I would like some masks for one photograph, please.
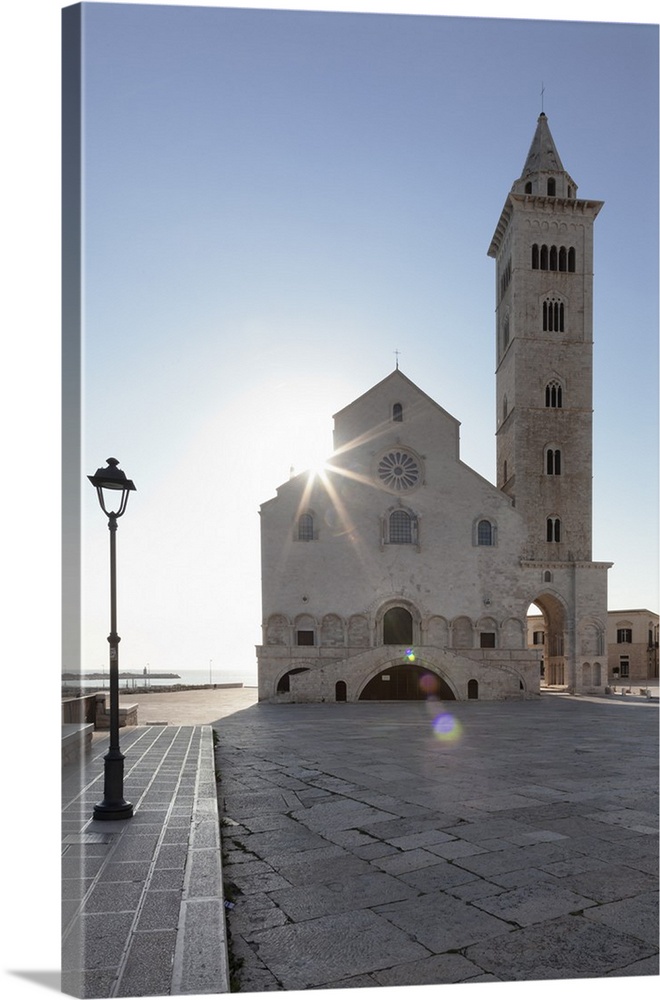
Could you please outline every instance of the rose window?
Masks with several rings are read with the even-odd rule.
[[[408,490],[418,485],[420,478],[420,470],[418,460],[405,451],[390,451],[379,460],[377,473],[380,480],[386,487],[397,492]]]

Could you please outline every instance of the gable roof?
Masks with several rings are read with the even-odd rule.
[[[441,413],[452,421],[458,426],[460,426],[460,421],[447,411],[431,397],[421,389],[397,367],[391,373],[355,399],[334,414],[333,419],[340,417],[348,410],[352,407],[366,399],[370,395],[378,393],[391,382],[393,388],[398,384],[402,384],[413,390],[436,408]]]

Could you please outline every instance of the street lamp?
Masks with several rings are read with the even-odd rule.
[[[93,819],[104,820],[128,819],[133,816],[133,805],[124,799],[123,792],[124,757],[119,748],[119,670],[118,647],[120,638],[116,630],[116,542],[117,520],[125,512],[130,492],[136,489],[132,481],[127,479],[124,472],[118,468],[118,459],[108,458],[106,468],[98,469],[94,476],[87,477],[96,489],[101,508],[108,518],[108,526],[110,533],[110,573],[111,629],[108,641],[110,645],[109,659],[110,727],[109,751],[104,758],[104,799],[94,806]]]

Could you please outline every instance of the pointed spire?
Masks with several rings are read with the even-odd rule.
[[[542,171],[559,171],[563,173],[564,169],[549,128],[547,116],[542,111],[537,122],[537,126],[522,173],[522,177]]]
[[[521,176],[513,184],[511,193],[539,196],[547,196],[571,199],[576,198],[577,186],[564,168],[549,128],[547,116],[542,111],[538,118],[535,132]]]

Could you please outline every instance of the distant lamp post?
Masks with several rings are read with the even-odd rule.
[[[118,467],[118,459],[108,458],[106,468],[98,469],[94,476],[87,476],[96,489],[101,508],[107,517],[110,534],[110,587],[111,617],[109,645],[110,739],[108,752],[104,758],[104,799],[94,806],[93,819],[104,820],[126,819],[133,816],[133,805],[125,800],[123,794],[124,758],[119,746],[119,669],[118,646],[120,638],[116,630],[116,541],[117,521],[125,512],[130,492],[137,488]]]

